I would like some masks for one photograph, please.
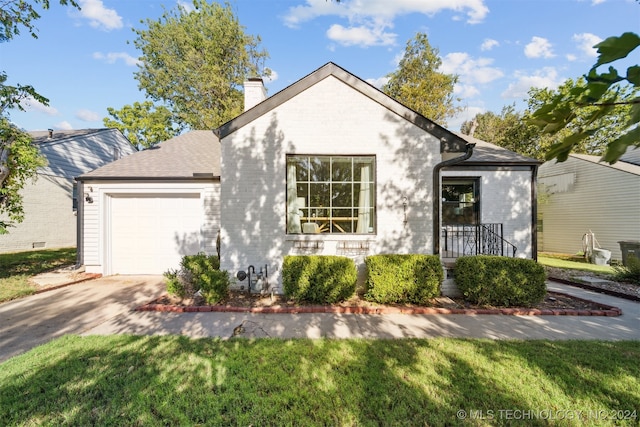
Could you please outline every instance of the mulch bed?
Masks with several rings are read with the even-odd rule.
[[[446,297],[434,298],[428,306],[419,306],[407,304],[397,304],[383,305],[369,302],[357,296],[339,304],[329,305],[310,305],[297,303],[278,295],[270,295],[250,294],[245,291],[230,291],[229,297],[217,305],[207,305],[202,298],[182,299],[169,295],[165,295],[146,305],[137,308],[140,311],[195,312],[241,312],[264,313],[340,313],[385,314],[399,313],[408,314],[473,314],[542,315],[584,315],[617,316],[622,314],[620,309],[610,306],[560,293],[548,292],[544,300],[534,307],[494,307],[473,305],[461,299],[453,299]]]

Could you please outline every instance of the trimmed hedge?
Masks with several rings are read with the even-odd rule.
[[[282,279],[285,296],[300,302],[323,304],[331,304],[346,300],[355,294],[357,275],[355,263],[347,257],[335,256],[324,256],[312,255],[310,256],[285,256],[282,269]]]
[[[483,256],[471,256],[458,258],[455,265],[454,274],[455,281],[459,289],[468,301],[474,304],[505,307],[516,306],[532,306],[542,301],[546,293],[546,274],[543,266],[533,260],[481,255]]]
[[[198,290],[208,304],[214,304],[219,302],[225,298],[228,294],[230,283],[228,272],[224,271],[220,271],[220,264],[218,256],[208,256],[202,252],[196,255],[188,255],[183,257],[181,261],[179,270],[169,270],[163,274],[166,279],[168,293],[182,297],[193,297]]]
[[[404,255],[393,254],[395,255],[378,255],[370,256],[365,259],[368,273],[365,298],[367,300],[383,304],[394,303],[403,303],[426,304],[433,298],[440,295],[440,289],[444,276],[443,269],[439,257],[434,255],[422,255],[418,254]]]

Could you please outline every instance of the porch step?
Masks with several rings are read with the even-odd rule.
[[[452,298],[462,297],[462,294],[455,283],[453,274],[454,268],[453,268],[455,263],[448,262],[443,259],[444,279],[441,288],[441,295]]]

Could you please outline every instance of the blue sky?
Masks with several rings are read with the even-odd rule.
[[[607,37],[629,31],[640,32],[640,4],[634,0],[344,0],[340,3],[322,0],[231,0],[231,4],[247,33],[260,36],[270,56],[265,65],[273,71],[273,80],[266,83],[268,94],[272,95],[330,61],[379,87],[387,74],[394,71],[408,41],[418,32],[426,33],[443,60],[442,71],[459,75],[456,93],[464,112],[448,122],[449,129],[457,131],[463,121],[482,111],[499,112],[503,106],[513,104],[522,110],[529,87],[555,87],[568,78],[575,78],[585,73],[595,61],[594,44]],[[13,40],[0,44],[0,69],[8,74],[10,84],[31,84],[41,94],[51,99],[48,108],[33,101],[25,103],[26,112],[11,111],[11,120],[25,130],[101,128],[109,106],[118,109],[145,98],[138,89],[134,74],[139,53],[132,43],[135,38],[133,28],[147,28],[141,21],[148,19],[157,20],[163,12],[176,6],[176,0],[79,0],[81,11],[63,7],[52,0],[52,7],[36,22],[39,38],[35,40],[25,32]]]

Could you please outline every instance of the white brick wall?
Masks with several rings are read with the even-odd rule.
[[[531,171],[518,171],[494,170],[470,171],[448,170],[444,169],[441,174],[442,177],[480,177],[480,219],[482,223],[503,223],[503,238],[517,247],[516,257],[532,258],[533,254],[532,242],[531,185]]]
[[[271,283],[280,286],[280,269],[284,255],[299,253],[294,247],[294,241],[310,237],[286,235],[286,154],[376,155],[377,234],[373,235],[314,235],[312,239],[324,241],[324,249],[312,253],[338,254],[337,243],[344,240],[369,241],[369,250],[342,251],[361,261],[364,255],[382,253],[432,253],[432,167],[441,161],[439,140],[333,77],[329,77],[223,139],[222,144],[221,214],[222,232],[222,267],[234,275],[239,270],[246,270],[249,265],[269,267]],[[407,221],[404,225],[403,196],[408,198]]]

